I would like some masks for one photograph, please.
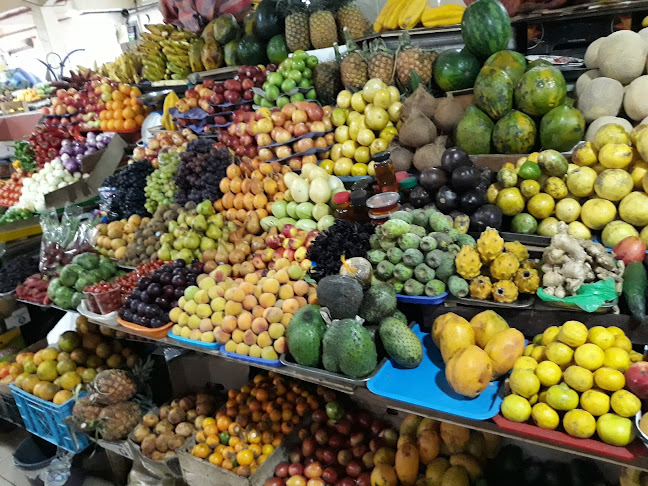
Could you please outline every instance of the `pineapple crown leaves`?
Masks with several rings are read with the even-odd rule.
[[[277,0],[276,7],[277,12],[284,17],[286,17],[292,14],[305,13],[310,14],[313,10],[313,6],[311,2],[307,2],[303,0]]]

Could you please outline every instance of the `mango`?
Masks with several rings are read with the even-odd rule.
[[[402,422],[400,426],[399,433],[400,437],[401,436],[405,435],[413,437],[417,435],[417,429],[422,421],[422,417],[412,414],[408,414]]]
[[[450,322],[463,322],[468,323],[468,321],[462,317],[454,313],[450,312],[445,314],[444,314],[435,319],[433,326],[432,333],[433,340],[436,345],[440,348],[440,344],[441,334],[446,324]]]
[[[470,437],[470,430],[464,427],[448,423],[442,423],[440,429],[441,438],[445,444],[447,444],[450,451],[456,454],[463,452],[468,444]]]
[[[398,479],[394,468],[389,465],[385,464],[377,464],[374,468],[371,474],[370,481],[371,486],[398,486]]]
[[[430,464],[439,454],[440,444],[441,440],[439,435],[436,431],[429,429],[423,431],[417,440],[417,444],[420,457],[420,462],[426,465]]]
[[[485,443],[484,450],[486,458],[491,459],[495,458],[498,452],[500,443],[502,438],[498,435],[485,432],[481,432],[484,438]]]
[[[450,468],[450,463],[448,459],[444,457],[438,457],[427,466],[425,474],[425,478],[427,486],[440,486],[445,472],[447,470]]]
[[[476,315],[470,320],[470,324],[474,331],[476,344],[483,349],[492,337],[499,332],[509,328],[507,322],[498,314],[491,310],[486,310]]]
[[[476,480],[482,476],[482,470],[478,460],[473,456],[469,454],[456,454],[450,457],[450,462],[451,466],[462,466],[467,472],[472,482],[476,481]]]
[[[492,361],[493,375],[494,380],[511,370],[516,360],[523,355],[525,344],[524,336],[520,331],[514,328],[509,328],[499,332],[491,337],[484,349]]]
[[[468,473],[464,467],[460,466],[451,466],[444,474],[442,479],[441,486],[469,486],[470,482]]]
[[[401,485],[404,486],[412,486],[415,484],[418,473],[419,465],[420,461],[418,448],[413,443],[405,443],[397,450],[395,460],[395,470]]]
[[[438,421],[428,418],[423,418],[419,424],[416,432],[416,436],[419,437],[426,430],[433,430],[438,432],[440,425]]]
[[[475,345],[471,345],[459,351],[453,357],[446,365],[446,379],[455,392],[468,397],[475,397],[485,390],[490,382],[493,373],[492,362],[487,353],[483,350]]]

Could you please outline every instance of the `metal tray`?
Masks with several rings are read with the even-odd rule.
[[[359,387],[366,388],[368,380],[375,376],[386,362],[388,358],[383,358],[377,365],[374,371],[369,375],[363,378],[350,378],[338,373],[331,372],[323,369],[301,365],[297,364],[289,353],[283,353],[280,357],[280,362],[287,367],[297,370],[302,374],[313,378],[319,379],[326,383],[334,383],[344,387],[354,388]]]
[[[26,304],[35,306],[43,308],[49,308],[52,306],[38,303],[31,301],[26,300],[17,298],[16,301],[21,302]]]
[[[451,296],[445,301],[449,303],[459,303],[461,304],[479,307],[491,307],[517,309],[524,309],[532,307],[535,299],[535,294],[521,294],[516,302],[510,303],[502,303],[491,300],[479,299],[467,297],[457,297]]]

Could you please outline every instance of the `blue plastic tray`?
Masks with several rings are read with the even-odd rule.
[[[421,296],[413,296],[401,294],[397,294],[397,301],[399,302],[416,304],[425,305],[436,305],[440,304],[445,301],[445,300],[449,293],[445,292],[440,295],[435,297]]]
[[[216,342],[212,343],[204,343],[204,342],[191,339],[176,335],[169,329],[167,336],[172,339],[176,340],[180,342],[194,346],[201,347],[212,350],[217,350],[220,348],[220,344]]]
[[[369,390],[378,395],[442,412],[476,420],[484,420],[489,419],[499,413],[501,403],[504,395],[503,380],[491,382],[482,394],[473,399],[465,397],[454,392],[448,383],[445,376],[445,368],[440,351],[433,342],[430,335],[421,331],[420,325],[416,324],[411,328],[422,341],[424,351],[422,363],[416,368],[412,369],[401,368],[389,360],[367,384]]]
[[[68,451],[76,453],[84,449],[90,444],[86,435],[67,424],[64,420],[71,415],[75,402],[73,398],[60,405],[41,399],[19,388],[10,383],[10,387],[26,428],[30,432]]]
[[[257,364],[261,364],[267,366],[279,368],[285,366],[279,359],[275,360],[269,360],[260,358],[256,358],[248,356],[235,353],[228,352],[224,348],[218,351],[224,355],[238,360]]]

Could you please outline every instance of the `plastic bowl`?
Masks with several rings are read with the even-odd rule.
[[[101,314],[100,308],[95,298],[95,294],[91,292],[84,291],[83,294],[85,299],[86,307],[89,311],[95,314]]]
[[[99,308],[101,314],[105,315],[118,310],[122,306],[121,291],[118,287],[116,288],[93,294],[95,300]]]

